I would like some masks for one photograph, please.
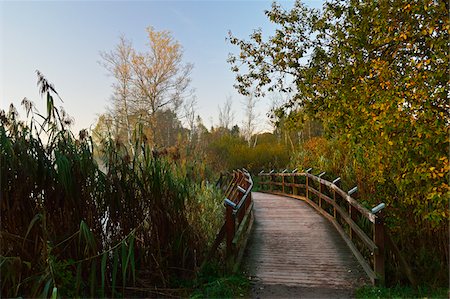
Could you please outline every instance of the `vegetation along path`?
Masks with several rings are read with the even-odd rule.
[[[253,281],[252,294],[254,298],[275,298],[279,297],[314,298],[347,298],[352,296],[354,289],[367,282],[367,278],[349,249],[330,223],[305,202],[292,198],[253,192],[255,220],[253,231],[247,251],[244,266]]]

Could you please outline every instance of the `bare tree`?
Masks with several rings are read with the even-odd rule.
[[[130,115],[132,112],[130,109],[130,102],[132,98],[132,85],[134,80],[131,65],[132,56],[134,51],[130,42],[123,36],[119,37],[119,42],[116,46],[115,49],[109,52],[101,52],[100,55],[102,59],[101,63],[115,80],[113,84],[112,107],[110,113],[113,115],[116,122],[116,129],[118,133],[124,129],[126,132],[127,142],[132,149],[131,132]]]
[[[224,127],[222,128],[230,129],[234,120],[234,113],[232,110],[232,97],[227,95],[226,100],[226,101],[222,107],[219,106],[219,127]]]
[[[244,138],[247,142],[249,147],[252,146],[252,136],[254,135],[257,128],[257,120],[258,116],[255,110],[256,102],[257,104],[257,99],[251,94],[246,97],[246,98],[244,102],[245,110],[245,116],[242,128],[242,133],[244,137]],[[256,141],[257,143],[256,137],[253,146],[256,146]]]
[[[197,103],[196,98],[197,97],[192,97],[184,103],[183,108],[184,117],[186,126],[189,131],[189,140],[192,141],[192,137],[195,133],[196,129],[196,124],[195,126],[196,120],[196,114],[195,112]]]

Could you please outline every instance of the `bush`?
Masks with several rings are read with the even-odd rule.
[[[386,202],[386,222],[393,240],[400,249],[403,256],[407,261],[418,282],[432,287],[441,286],[448,282],[448,241],[449,229],[447,221],[441,221],[437,224],[435,219],[431,219],[426,215],[435,208],[430,204],[430,211],[424,211],[420,214],[413,210],[417,203],[413,201],[407,202],[398,199],[406,195],[398,186],[402,182],[398,182],[396,177],[390,175],[389,169],[383,168],[383,161],[378,161],[378,157],[373,157],[366,154],[359,148],[353,148],[341,141],[317,137],[307,141],[292,155],[290,167],[302,170],[312,167],[314,173],[325,171],[327,178],[331,180],[340,176],[343,190],[348,190],[356,185],[358,189],[357,195],[360,202],[370,208],[381,202]],[[387,260],[387,282],[391,284],[402,283],[408,283],[405,275],[397,259],[388,253]],[[425,187],[423,193],[416,193],[417,201],[433,191],[433,187]]]

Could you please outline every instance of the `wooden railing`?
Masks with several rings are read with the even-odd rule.
[[[233,171],[226,185],[223,177],[219,180],[223,187],[225,194],[224,204],[226,208],[224,223],[217,235],[206,260],[210,259],[222,241],[226,240],[226,254],[229,265],[236,271],[241,261],[253,222],[253,214],[252,210],[253,206],[251,192],[253,185],[253,181],[250,174],[246,169]]]
[[[311,169],[301,173],[295,171],[289,172],[285,170],[279,174],[272,171],[268,173],[259,172],[261,191],[288,196],[304,200],[331,222],[335,227],[349,247],[369,277],[373,284],[384,284],[385,274],[385,244],[383,212],[384,203],[380,204],[371,210],[367,209],[351,196],[357,192],[357,186],[346,192],[340,188],[340,177],[331,182],[321,178],[325,173],[314,175],[310,173]]]

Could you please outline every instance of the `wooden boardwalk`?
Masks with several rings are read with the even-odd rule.
[[[246,253],[244,267],[254,283],[252,293],[254,298],[351,298],[355,288],[369,282],[366,275],[345,243],[331,224],[306,203],[300,200],[286,197],[253,192],[255,222]]]

